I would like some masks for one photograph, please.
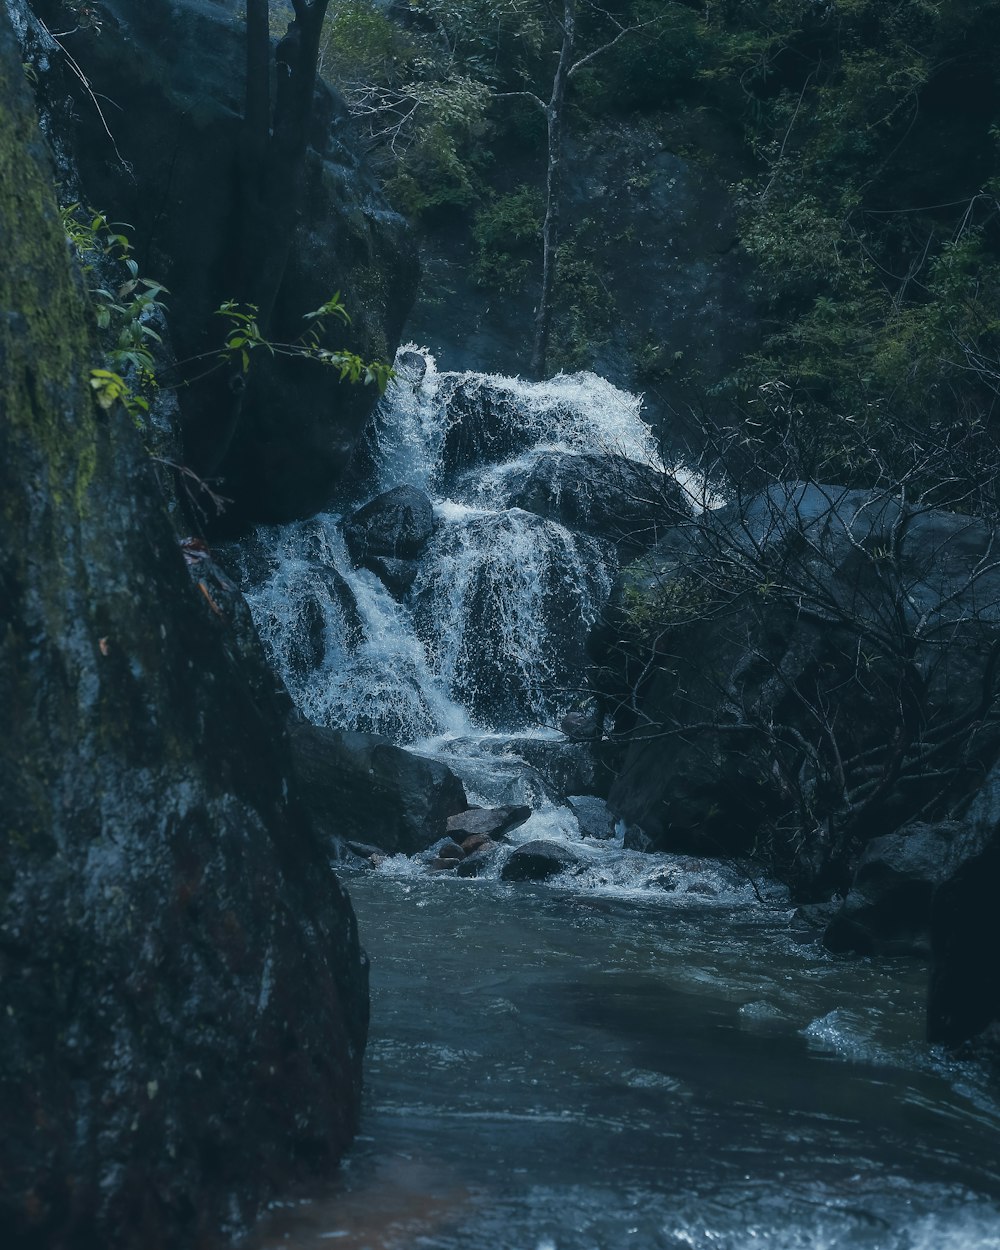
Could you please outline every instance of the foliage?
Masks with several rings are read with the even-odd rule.
[[[762,172],[739,187],[744,245],[758,266],[758,290],[772,317],[761,347],[722,388],[780,445],[790,403],[796,413],[802,446],[812,443],[814,471],[830,480],[867,481],[885,455],[903,464],[914,439],[931,443],[955,424],[987,434],[996,397],[997,296],[1000,291],[1000,163],[994,131],[997,72],[989,51],[1000,31],[1000,3],[888,4],[864,0],[817,6],[806,0],[753,0],[749,3],[721,3],[709,9],[704,31],[713,55],[702,74],[713,92],[739,90],[750,145]],[[778,410],[768,402],[777,384],[784,389]]]
[[[167,293],[162,284],[140,277],[129,237],[122,232],[121,223],[110,223],[104,214],[75,203],[60,210],[67,239],[76,254],[85,278],[96,278],[104,283],[89,288],[104,354],[104,367],[91,369],[90,383],[98,403],[107,409],[120,401],[139,426],[143,425],[153,397],[162,384],[163,363],[156,360],[155,351],[164,341],[153,323],[161,321],[166,309],[159,297]],[[394,374],[390,365],[380,361],[366,362],[353,352],[327,345],[330,324],[350,325],[351,319],[338,291],[319,308],[305,314],[303,332],[290,344],[270,341],[260,329],[256,307],[226,300],[215,312],[228,323],[223,345],[198,359],[210,362],[208,372],[236,361],[243,374],[249,371],[252,353],[263,348],[268,354],[311,361],[336,370],[340,381],[376,386],[382,394]]]
[[[594,348],[606,342],[617,320],[616,306],[601,275],[595,241],[595,222],[586,218],[560,245],[557,254],[555,286],[555,312],[550,353],[552,365],[562,370],[576,370],[587,367],[592,363]]]
[[[478,284],[506,294],[518,291],[536,268],[544,205],[540,189],[522,184],[512,193],[494,197],[477,211],[473,221],[472,233],[476,251],[473,273]]]
[[[61,209],[63,229],[81,264],[85,278],[100,283],[89,288],[107,368],[92,370],[91,384],[101,405],[108,408],[120,400],[138,424],[142,424],[158,385],[154,352],[163,341],[155,325],[165,310],[160,296],[167,293],[160,283],[141,277],[128,236],[122,232],[121,223],[110,223],[104,214],[74,203]]]

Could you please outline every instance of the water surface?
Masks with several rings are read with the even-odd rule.
[[[583,1250],[775,1247],[790,1250],[998,1250],[1000,1244],[999,1111],[977,1069],[946,1061],[922,1042],[925,969],[910,961],[847,961],[803,941],[788,928],[787,911],[725,896],[701,900],[686,887],[660,896],[614,889],[535,886],[372,874],[349,879],[372,964],[372,1027],[362,1136],[327,1192],[275,1212],[252,1244],[257,1247],[483,1250]]]

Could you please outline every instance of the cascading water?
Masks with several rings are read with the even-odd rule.
[[[262,637],[301,711],[316,723],[385,733],[403,744],[497,732],[520,733],[555,724],[574,699],[585,663],[585,639],[609,593],[617,559],[614,541],[560,524],[558,488],[550,504],[556,515],[540,515],[514,504],[511,497],[532,467],[608,451],[624,464],[656,465],[655,441],[639,415],[640,400],[587,373],[535,385],[516,379],[438,372],[433,360],[408,349],[401,354],[400,376],[379,408],[366,451],[372,464],[372,495],[405,484],[427,490],[434,499],[435,530],[404,603],[396,600],[374,573],[354,567],[344,543],[339,516],[331,514],[285,527],[262,529],[242,560],[248,601]]]

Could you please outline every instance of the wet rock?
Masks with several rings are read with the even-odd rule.
[[[495,844],[488,834],[481,833],[470,835],[461,842],[461,846],[466,855],[470,855],[481,849],[488,848],[494,846]]]
[[[418,563],[413,560],[399,559],[387,556],[367,556],[363,562],[365,567],[376,574],[393,596],[399,599],[403,599],[414,583],[418,570]]]
[[[560,724],[561,731],[573,742],[587,742],[599,740],[603,734],[602,722],[603,718],[594,710],[587,711],[573,711],[564,716]]]
[[[518,400],[518,394],[489,376],[477,376],[469,378],[459,378],[447,399],[447,426],[442,453],[443,462],[447,471],[455,472],[480,464],[506,461],[532,444],[537,434],[536,421]]]
[[[523,805],[510,805],[496,808],[470,808],[449,818],[447,824],[448,832],[456,838],[465,838],[474,835],[483,835],[495,839],[501,838],[507,833],[525,823],[531,817],[531,808]]]
[[[566,740],[515,738],[510,740],[509,749],[522,758],[540,775],[558,801],[565,801],[568,795],[588,793],[605,797],[614,776],[614,765],[621,747],[606,741],[599,743],[577,743]]]
[[[654,850],[654,842],[639,825],[627,824],[623,835],[623,849],[645,852]]]
[[[988,1053],[1000,1027],[1000,979],[996,974],[1000,944],[1000,831],[1000,764],[994,764],[958,825],[947,868],[933,898],[930,922],[932,958],[928,1003],[928,1039],[952,1045],[980,1037],[986,1030],[983,1053]]]
[[[840,910],[830,922],[823,936],[823,945],[835,952],[929,955],[931,907],[934,890],[947,877],[951,848],[956,836],[956,827],[949,824],[915,824],[870,842],[861,857],[852,886]]]
[[[384,851],[379,847],[375,845],[354,840],[348,840],[345,844],[350,851],[355,855],[363,859],[370,860],[377,856],[384,856]]]
[[[403,485],[383,493],[350,515],[343,525],[345,539],[352,556],[358,563],[366,563],[372,557],[387,557],[396,561],[409,559],[416,556],[433,533],[434,523],[432,504],[426,493],[412,486]]]
[[[575,795],[567,797],[566,802],[576,817],[582,834],[599,839],[611,839],[614,835],[615,819],[605,800],[593,795]]]
[[[292,728],[291,743],[295,771],[304,799],[318,828],[330,837],[339,835],[375,844],[388,853],[418,854],[446,835],[447,818],[467,806],[463,785],[444,764],[409,753],[380,735],[324,728],[302,722]]]
[[[469,855],[457,865],[457,876],[464,878],[470,878],[477,877],[489,869],[496,863],[500,849],[499,845],[493,842],[484,845]]]
[[[449,836],[440,840],[419,855],[422,862],[432,863],[436,860],[447,861],[453,865],[465,857],[465,850]]]
[[[621,553],[633,555],[655,544],[663,529],[691,513],[681,489],[669,475],[616,454],[572,454],[549,451],[536,455],[527,466],[518,466],[506,476],[506,503],[555,521],[569,528],[613,541]]]
[[[677,889],[681,879],[679,873],[670,869],[661,869],[650,876],[647,881],[647,887],[659,889],[664,892],[672,892]]]
[[[423,381],[427,370],[427,362],[424,356],[417,352],[411,351],[402,351],[397,354],[394,365],[397,376],[397,381],[417,386]]]
[[[325,664],[328,649],[327,622],[332,605],[343,626],[340,644],[351,652],[364,637],[364,626],[352,589],[336,568],[316,565],[311,568],[308,576],[301,577],[296,588],[300,596],[297,626],[287,639],[287,662],[293,675],[305,681]]]
[[[501,879],[505,881],[529,881],[544,880],[573,866],[578,862],[577,857],[562,844],[541,840],[537,840],[518,847],[507,859],[501,871]]]

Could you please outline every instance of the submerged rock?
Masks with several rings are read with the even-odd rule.
[[[471,853],[457,865],[457,876],[464,878],[470,878],[477,877],[489,869],[496,863],[500,849],[499,843],[487,842]]]
[[[519,846],[505,862],[501,871],[501,879],[505,881],[530,881],[543,880],[575,865],[578,861],[576,856],[562,844],[543,840],[536,840]]]
[[[417,561],[381,556],[367,556],[363,562],[365,567],[376,574],[393,596],[399,599],[403,599],[414,583],[418,570]]]

